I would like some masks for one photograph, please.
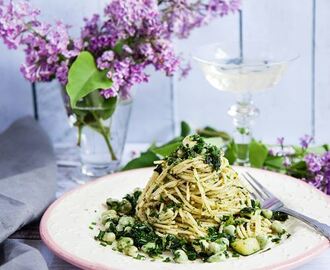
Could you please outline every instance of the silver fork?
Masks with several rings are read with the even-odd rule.
[[[286,207],[283,202],[274,195],[255,179],[249,172],[246,172],[241,174],[244,178],[251,186],[254,189],[255,193],[253,193],[254,197],[260,201],[262,208],[263,208],[275,211],[279,211],[285,213],[298,219],[304,222],[308,225],[312,227],[327,238],[330,242],[330,226],[313,219],[293,210]]]

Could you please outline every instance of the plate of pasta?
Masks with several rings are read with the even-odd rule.
[[[291,269],[311,259],[330,246],[327,240],[305,224],[280,212],[263,209],[261,204],[253,195],[250,188],[240,176],[240,172],[247,171],[251,173],[290,207],[326,223],[330,223],[330,198],[307,184],[288,176],[262,170],[230,166],[222,151],[215,146],[207,144],[201,137],[193,135],[185,138],[180,146],[167,157],[157,162],[154,168],[148,168],[116,173],[88,183],[66,194],[51,205],[43,216],[40,227],[41,236],[46,245],[63,259],[83,269],[123,270],[128,269],[143,270],[196,269]]]

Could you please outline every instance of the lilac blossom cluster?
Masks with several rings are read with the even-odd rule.
[[[69,36],[68,26],[58,21],[53,25],[40,21],[38,17],[40,12],[32,7],[27,1],[0,0],[0,37],[9,49],[17,49],[20,45],[24,48],[26,59],[25,63],[21,66],[21,70],[26,79],[32,82],[50,81],[56,78],[62,85],[66,85],[68,78],[68,72],[77,55],[82,51],[87,50],[93,54],[98,68],[107,71],[107,76],[113,83],[112,87],[101,92],[106,99],[118,95],[127,96],[134,85],[139,83],[148,81],[147,66],[152,66],[157,70],[163,71],[167,76],[171,76],[179,67],[179,59],[174,52],[171,41],[173,37],[186,38],[194,28],[204,25],[212,19],[238,10],[241,0],[124,0],[110,0],[104,11],[103,17],[96,13],[90,19],[86,19],[79,38],[74,39]],[[180,67],[183,75],[187,75],[190,69],[189,65],[185,67]]]
[[[50,81],[56,77],[62,84],[66,84],[69,61],[70,58],[77,56],[81,48],[78,42],[71,40],[68,33],[68,27],[60,22],[56,22],[54,26],[38,20],[39,10],[33,9],[29,2],[23,1],[19,2],[9,1],[6,3],[0,0],[0,36],[9,49],[16,49],[20,46],[24,46],[25,56],[25,62],[21,67],[21,71],[26,79],[32,82],[43,81]]]
[[[179,38],[187,38],[190,34],[193,29],[203,26],[209,23],[212,19],[223,16],[227,15],[231,12],[235,12],[239,10],[241,4],[239,0],[169,0],[158,0],[159,7],[162,12],[163,20],[166,24],[167,30],[166,34],[169,37],[175,36]]]
[[[95,14],[90,20],[86,20],[86,24],[82,31],[82,36],[84,45],[88,51],[92,52],[96,58],[98,68],[102,70],[107,70],[107,77],[112,80],[113,84],[111,88],[102,91],[102,94],[107,98],[115,96],[119,93],[123,96],[127,96],[133,85],[148,81],[148,76],[145,71],[147,66],[151,65],[157,70],[164,71],[167,76],[171,76],[177,69],[179,64],[179,60],[175,54],[171,42],[163,36],[166,30],[163,24],[157,6],[153,0],[132,0],[126,1],[114,0],[107,5],[104,12],[106,22],[101,22],[100,17]]]
[[[307,179],[308,182],[312,184],[317,188],[330,195],[330,151],[328,151],[321,155],[319,155],[312,153],[306,155],[304,159],[311,176]]]
[[[270,148],[269,154],[272,156],[283,157],[283,165],[284,169],[288,174],[292,173],[292,165],[298,164],[300,162],[304,162],[306,165],[306,169],[304,169],[304,173],[303,180],[311,184],[322,191],[329,195],[330,195],[330,151],[327,151],[322,154],[310,153],[308,149],[313,141],[313,136],[305,135],[299,139],[300,147],[296,148],[289,146],[284,146],[284,137],[277,138],[277,147]]]

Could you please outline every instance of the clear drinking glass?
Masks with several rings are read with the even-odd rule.
[[[120,100],[114,113],[111,117],[105,120],[101,120],[101,125],[109,130],[109,132],[106,137],[99,132],[94,130],[92,127],[88,126],[83,127],[82,129],[80,145],[80,153],[82,166],[81,169],[84,175],[96,177],[105,175],[118,169],[120,165],[125,144],[129,121],[132,101],[130,100]],[[101,109],[99,108],[94,109],[92,108],[89,109],[97,111]]]
[[[237,163],[242,164],[246,164],[248,160],[248,145],[252,138],[251,127],[255,119],[259,114],[259,109],[255,106],[252,98],[252,94],[272,87],[278,83],[282,77],[286,69],[289,62],[296,59],[298,55],[290,53],[284,49],[275,48],[269,44],[261,42],[245,42],[243,48],[238,48],[236,44],[230,43],[218,43],[210,44],[200,47],[195,53],[194,58],[200,65],[206,80],[215,88],[219,90],[232,92],[236,97],[236,103],[229,108],[228,113],[232,118],[235,127],[234,132],[234,137],[237,147],[237,155],[238,153]]]
[[[72,109],[68,101],[68,97],[64,92],[64,97],[67,111],[69,116],[70,123],[77,128],[77,133],[81,164],[80,172],[75,177],[79,182],[83,182],[89,179],[89,177],[97,177],[105,175],[115,171],[119,168],[126,140],[132,105],[132,98],[117,99],[115,106],[109,106],[109,103],[103,103],[99,101],[99,93],[95,92],[85,98]],[[113,114],[111,110],[114,108]]]

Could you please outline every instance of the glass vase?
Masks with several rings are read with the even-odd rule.
[[[64,92],[65,103],[71,124],[77,128],[77,144],[80,150],[81,168],[82,175],[89,177],[99,177],[108,174],[117,170],[120,165],[125,144],[132,105],[132,98],[121,99],[119,98],[114,98],[111,100],[106,100],[100,96],[97,91],[80,100],[74,108],[71,108],[68,98]],[[84,178],[79,176],[76,178]],[[83,179],[78,179],[82,181]]]

